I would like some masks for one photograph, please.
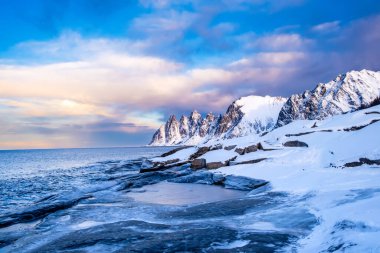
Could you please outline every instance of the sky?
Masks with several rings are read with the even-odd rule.
[[[221,0],[217,1],[185,0],[54,0],[0,0],[0,149],[134,146],[147,144],[155,130],[171,115],[188,114],[195,109],[202,113],[223,113],[233,100],[246,95],[288,96],[313,88],[316,84],[334,79],[338,74],[360,69],[380,70],[380,0]]]

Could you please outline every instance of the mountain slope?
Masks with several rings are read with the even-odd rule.
[[[291,96],[280,111],[276,126],[279,127],[287,124],[295,120],[303,119],[316,120],[324,119],[328,116],[354,111],[360,108],[366,107],[371,104],[374,100],[380,96],[380,72],[377,72],[367,70],[353,71],[340,75],[334,80],[327,83],[319,83],[314,90],[308,92],[308,90],[301,94],[296,94]]]
[[[204,119],[197,111],[193,111],[189,117],[183,115],[178,123],[174,115],[170,116],[165,125],[160,127],[154,135],[150,144],[154,146],[183,144],[184,145],[195,145],[216,138],[232,138],[241,136],[245,136],[249,134],[255,134],[270,130],[274,127],[279,112],[286,100],[285,98],[277,97],[273,97],[247,96],[233,102],[228,108],[224,115],[216,116],[210,112]]]

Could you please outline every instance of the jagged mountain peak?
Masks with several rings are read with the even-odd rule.
[[[252,133],[258,133],[270,129],[276,121],[278,113],[285,100],[284,98],[273,98],[268,96],[264,97],[256,96],[251,96],[247,97],[243,97],[233,102],[228,108],[225,114],[216,116],[210,112],[203,119],[202,115],[195,110],[187,118],[184,114],[179,121],[178,134],[172,134],[177,132],[175,127],[176,123],[175,117],[171,116],[166,124],[165,130],[172,129],[171,133],[165,132],[166,138],[164,142],[168,145],[173,144],[197,144],[215,138],[231,138],[237,136],[243,136]],[[161,141],[157,142],[155,136],[162,136],[156,133],[150,145],[164,145]],[[255,119],[255,113],[257,116]]]
[[[360,108],[365,107],[372,103],[376,98],[380,96],[380,72],[376,72],[364,69],[360,71],[352,71],[339,75],[333,80],[327,83],[320,83],[311,91],[306,91],[300,94],[292,95],[281,109],[276,126],[279,127],[299,119],[319,120],[329,116],[348,112],[356,110]]]
[[[239,98],[228,106],[225,114],[216,116],[210,112],[203,119],[201,114],[194,110],[189,117],[182,116],[179,123],[174,117],[170,117],[164,128],[160,127],[154,135],[152,140],[151,145],[191,144],[198,144],[214,138],[231,138],[269,131],[276,127],[280,127],[298,119],[318,120],[333,115],[345,113],[369,106],[380,97],[380,73],[364,69],[360,71],[352,71],[339,75],[332,81],[325,83],[320,83],[312,90],[307,90],[302,93],[293,95],[288,99],[280,97],[260,96],[253,95]]]

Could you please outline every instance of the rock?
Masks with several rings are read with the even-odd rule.
[[[81,201],[93,197],[90,195],[86,195],[78,197],[70,194],[66,195],[62,194],[63,195],[54,195],[46,199],[43,199],[34,205],[26,208],[19,212],[9,214],[9,215],[0,216],[0,228],[3,228],[20,223],[31,222],[43,218],[48,215],[55,212],[66,209],[70,208],[76,205]]]
[[[224,163],[220,162],[211,162],[206,164],[206,168],[210,170],[211,169],[217,169],[221,167],[224,167],[225,165]]]
[[[166,161],[160,162],[155,162],[153,163],[153,167],[157,167],[164,166],[169,164],[176,163],[180,161],[180,159],[176,158],[178,159],[171,159]]]
[[[196,151],[198,152],[196,152],[190,156],[190,160],[196,159],[197,158],[201,156],[210,151],[210,147],[201,147]]]
[[[288,141],[283,144],[283,146],[288,147],[308,147],[308,144],[305,143],[300,141],[294,140],[296,141]]]
[[[225,166],[230,166],[231,162],[234,162],[232,161],[236,160],[237,156],[236,156],[232,158],[231,158],[226,161],[225,162]]]
[[[166,157],[175,153],[181,150],[189,148],[189,146],[185,146],[183,147],[179,147],[165,153],[160,156],[161,157]]]
[[[363,163],[356,161],[354,162],[350,162],[345,164],[344,166],[347,167],[357,167],[363,165]]]
[[[246,164],[253,164],[258,163],[267,159],[268,158],[261,158],[257,159],[251,160],[239,162],[231,162],[231,165],[235,165]]]
[[[232,145],[224,147],[224,149],[228,151],[233,149],[238,145]]]
[[[233,189],[246,191],[250,191],[258,188],[267,184],[268,184],[268,181],[257,179],[247,178],[249,177],[237,176],[229,175],[225,177],[224,183],[224,187],[229,189]]]
[[[223,185],[223,181],[225,180],[224,176],[220,174],[217,174],[205,171],[198,171],[191,173],[191,174],[168,180],[169,182],[180,183],[194,183],[198,184],[217,185]]]
[[[210,151],[219,150],[223,148],[222,144],[218,144],[216,145],[212,147],[211,147]]]
[[[189,161],[184,161],[180,162],[167,164],[162,164],[155,167],[149,168],[142,168],[140,169],[140,173],[152,172],[156,171],[160,171],[170,169],[175,167],[179,167],[189,163]],[[179,161],[179,159],[173,159],[175,160],[170,160],[173,161]]]
[[[350,162],[345,164],[344,166],[347,167],[357,167],[365,164],[370,165],[380,165],[380,159],[376,160],[372,160],[367,158],[360,158],[359,161]]]
[[[258,146],[256,145],[250,145],[250,146],[243,148],[236,148],[235,151],[236,152],[240,155],[243,155],[247,153],[256,152],[258,150]],[[261,147],[262,149],[262,146],[260,143]]]
[[[206,159],[200,158],[202,159],[194,159],[192,162],[190,167],[195,170],[201,169],[206,167]]]
[[[237,153],[240,155],[243,155],[245,153],[245,149],[241,148],[236,148],[235,151]]]
[[[264,149],[263,145],[259,142],[257,145],[257,149],[260,150],[264,150]]]
[[[247,153],[256,152],[258,149],[256,145],[251,145],[247,147],[246,147],[244,151],[244,153]]]
[[[379,121],[380,121],[380,119],[375,119],[373,120],[369,123],[364,125],[358,126],[354,126],[350,128],[346,128],[342,130],[349,132],[350,131],[357,131],[362,129],[366,127]]]

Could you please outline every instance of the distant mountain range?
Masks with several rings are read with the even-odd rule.
[[[301,94],[297,94],[293,95],[289,98],[252,96],[243,97],[233,102],[228,108],[224,115],[215,115],[210,113],[203,117],[197,111],[193,111],[188,117],[184,115],[178,121],[174,115],[170,116],[167,122],[158,129],[153,136],[150,145],[154,146],[175,145],[195,145],[206,142],[212,139],[224,139],[244,136],[252,134],[261,134],[290,123],[295,120],[320,120],[332,115],[341,114],[369,106],[379,99],[380,95],[380,72],[365,70],[361,71],[353,71],[340,75],[334,80],[327,83],[320,83],[311,91],[307,90]]]

